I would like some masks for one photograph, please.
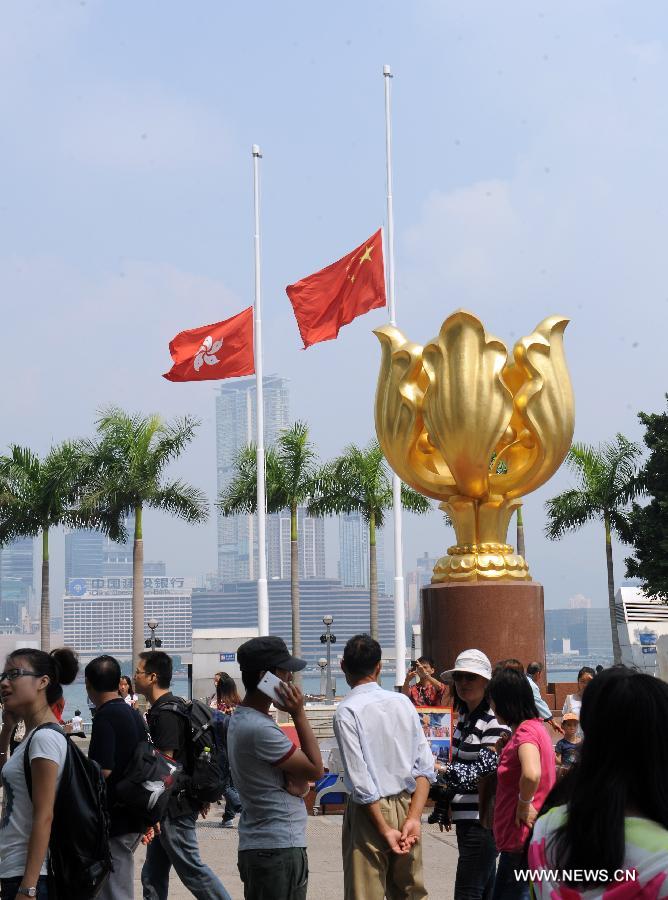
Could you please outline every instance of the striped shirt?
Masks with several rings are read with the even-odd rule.
[[[480,752],[483,747],[493,748],[501,735],[510,731],[507,727],[500,725],[491,709],[483,701],[472,713],[466,712],[460,714],[453,738],[452,762],[471,766],[472,770],[477,770]],[[455,794],[450,803],[453,822],[479,819],[479,797],[477,783],[463,786],[460,793]]]

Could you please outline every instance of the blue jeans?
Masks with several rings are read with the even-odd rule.
[[[513,853],[501,850],[496,877],[493,896],[493,900],[529,900],[530,894],[530,881],[519,880],[516,876],[516,870],[523,871],[525,867],[522,853]]]
[[[1,900],[16,900],[17,894],[17,890],[21,885],[23,881],[23,876],[4,879],[0,880],[0,896]],[[48,900],[47,876],[41,876],[38,881],[37,888],[37,900]],[[25,895],[18,895],[22,897]]]
[[[169,888],[169,876],[172,865],[186,888],[199,900],[231,900],[230,896],[219,879],[201,859],[197,842],[196,827],[197,813],[192,813],[172,820],[169,815],[162,821],[160,835],[149,844],[141,876],[144,900],[167,900]]]
[[[455,900],[491,900],[493,890],[496,858],[496,848],[492,831],[481,826],[478,820],[461,820],[456,823],[456,834],[459,852],[454,893]]]
[[[239,794],[232,784],[229,784],[224,793],[224,797],[226,802],[222,821],[226,822],[234,820],[236,814],[241,813],[241,804]]]

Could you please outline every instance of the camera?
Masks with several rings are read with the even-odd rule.
[[[428,798],[434,801],[434,808],[427,820],[429,824],[438,824],[442,826],[449,825],[451,821],[450,804],[457,791],[454,788],[438,781],[431,787]]]

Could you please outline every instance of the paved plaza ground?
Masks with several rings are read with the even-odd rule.
[[[341,850],[340,852],[342,815],[309,817],[307,835],[310,873],[308,894],[309,900],[338,900],[343,897]],[[236,828],[228,830],[219,828],[220,814],[215,812],[213,821],[200,821],[197,831],[202,857],[220,877],[234,900],[243,900],[243,889],[236,867],[238,837]],[[457,851],[454,833],[441,833],[436,825],[429,825],[423,820],[423,853],[426,885],[431,898],[448,898],[453,896]],[[192,897],[173,872],[170,879],[169,900],[183,900]],[[146,850],[140,846],[135,857],[135,898],[141,898],[140,872]]]

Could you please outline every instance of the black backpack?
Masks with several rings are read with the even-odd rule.
[[[226,786],[226,779],[220,767],[218,739],[213,717],[213,711],[204,703],[198,700],[186,701],[181,698],[175,698],[159,705],[159,712],[168,711],[178,714],[184,719],[186,726],[184,777],[180,789],[191,799],[200,804],[212,803],[222,799]]]
[[[24,753],[24,774],[29,795],[32,800],[32,778],[29,754],[30,743],[38,730],[47,729],[59,731],[67,741],[67,753],[54,804],[54,812],[49,843],[49,876],[57,897],[72,900],[90,900],[98,894],[113,868],[109,848],[109,816],[107,810],[106,785],[100,766],[81,752],[59,726],[52,722],[37,727],[28,738]]]
[[[115,794],[116,802],[137,817],[145,826],[151,826],[162,820],[166,814],[170,798],[179,778],[182,768],[179,763],[163,754],[156,748],[148,736],[138,744],[127,767],[115,786]]]

